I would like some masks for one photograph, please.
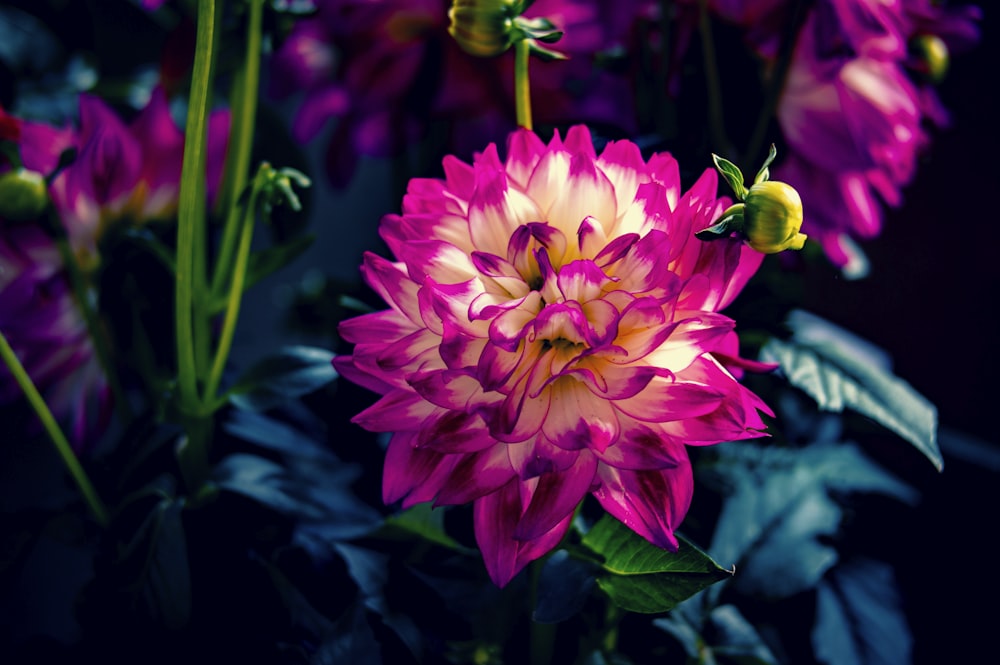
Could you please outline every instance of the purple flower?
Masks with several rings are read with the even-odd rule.
[[[384,396],[353,420],[369,430],[391,432],[382,492],[386,503],[474,504],[476,537],[491,578],[500,586],[560,542],[582,498],[591,493],[607,511],[658,547],[677,549],[674,533],[688,509],[694,487],[686,447],[762,436],[761,400],[737,382],[723,362],[736,355],[735,322],[718,312],[734,299],[763,258],[736,238],[704,244],[693,235],[711,224],[731,202],[716,198],[716,171],[706,170],[690,190],[682,193],[677,162],[667,153],[644,161],[635,143],[612,142],[597,156],[588,129],[576,125],[562,141],[557,133],[548,146],[526,129],[511,134],[504,162],[492,144],[469,165],[451,156],[444,160],[445,179],[413,179],[403,202],[403,214],[385,216],[380,232],[397,261],[366,254],[363,275],[391,308],[341,323],[341,336],[355,345],[352,355],[337,357],[335,365],[344,376]]]
[[[477,58],[462,51],[447,33],[448,0],[391,0],[375,3],[358,0],[319,0],[316,15],[299,21],[274,55],[270,90],[278,98],[302,92],[301,102],[293,121],[293,134],[301,143],[315,138],[331,120],[336,121],[325,159],[328,173],[337,185],[348,182],[359,156],[393,155],[426,136],[431,125],[446,131],[451,149],[467,155],[489,138],[500,139],[514,127],[512,53],[494,58]],[[646,3],[641,0],[537,0],[526,15],[549,17],[566,35],[555,47],[571,56],[567,61],[532,64],[532,90],[536,123],[597,122],[633,130],[632,93],[626,78],[595,68],[595,54],[623,44],[631,24]]]

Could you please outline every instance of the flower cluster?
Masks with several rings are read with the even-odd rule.
[[[107,380],[95,353],[94,343],[78,298],[95,299],[89,275],[100,266],[99,241],[111,223],[141,223],[175,216],[185,137],[172,119],[164,92],[157,88],[146,106],[128,126],[100,98],[82,94],[79,101],[79,127],[57,127],[4,115],[0,120],[7,128],[1,138],[16,146],[21,169],[36,176],[41,184],[50,181],[40,194],[49,198],[58,228],[52,228],[42,206],[36,216],[25,219],[0,218],[0,328],[59,419],[70,423],[73,444],[82,449],[100,433],[107,421],[111,403]],[[213,115],[208,160],[209,193],[214,192],[221,178],[229,119],[228,111]],[[65,256],[58,248],[52,233],[64,234],[80,274],[74,287]],[[0,400],[7,402],[20,396],[20,390],[3,367]],[[66,167],[59,170],[64,153],[76,155]]]
[[[341,337],[356,345],[352,355],[337,357],[336,367],[346,377],[384,396],[353,420],[369,430],[392,432],[385,465],[383,492],[385,502],[455,504],[474,502],[476,537],[492,580],[503,586],[529,562],[552,549],[563,536],[579,503],[589,492],[613,515],[655,545],[676,550],[675,530],[688,510],[693,487],[686,447],[760,436],[767,407],[727,370],[725,363],[739,364],[733,321],[720,313],[758,268],[763,256],[734,238],[706,244],[693,236],[715,220],[731,201],[716,197],[717,173],[708,169],[688,191],[682,193],[677,161],[665,153],[644,161],[637,146],[629,141],[611,142],[597,156],[588,129],[578,125],[545,144],[533,133],[522,129],[511,135],[505,161],[492,144],[469,165],[453,157],[444,160],[445,180],[413,179],[399,215],[385,216],[380,233],[398,260],[366,254],[363,275],[392,308],[341,323]]]

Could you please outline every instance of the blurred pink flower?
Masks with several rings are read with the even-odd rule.
[[[762,436],[762,401],[738,382],[714,353],[729,361],[736,352],[734,321],[718,312],[732,301],[759,266],[763,256],[736,240],[701,243],[693,234],[711,224],[731,201],[716,197],[716,171],[707,169],[689,191],[682,192],[677,161],[664,152],[644,161],[636,144],[613,141],[597,156],[588,129],[578,125],[546,145],[533,133],[521,129],[510,135],[505,162],[492,144],[469,165],[451,156],[444,159],[445,179],[412,179],[401,215],[386,215],[380,232],[397,261],[367,254],[362,268],[366,280],[392,308],[341,323],[341,337],[355,345],[352,355],[339,356],[334,363],[343,376],[384,396],[353,419],[368,430],[393,433],[385,462],[383,496],[386,503],[474,504],[475,534],[490,576],[500,587],[561,540],[579,503],[589,492],[613,515],[656,546],[676,550],[675,530],[686,514],[694,488],[686,447]]]
[[[97,243],[108,225],[121,219],[134,223],[170,219],[176,214],[185,137],[172,118],[166,96],[161,88],[155,88],[147,105],[128,126],[99,98],[85,94],[80,97],[79,130],[73,133],[72,145],[77,151],[76,160],[51,183],[53,202],[75,250],[85,266],[97,260]],[[229,111],[215,111],[210,118],[207,155],[207,179],[209,200],[213,198],[221,180],[229,129]],[[26,122],[22,131],[30,133],[40,125]],[[36,141],[43,151],[49,148],[45,141]]]
[[[77,450],[83,449],[106,425],[110,411],[110,394],[104,375],[97,361],[85,321],[78,307],[58,248],[37,221],[19,223],[0,217],[0,328],[56,418],[67,426],[70,440]],[[0,139],[17,144],[19,157],[27,169],[48,175],[55,169],[61,152],[73,144],[73,132],[21,121],[0,110]],[[0,403],[7,404],[24,398],[22,392],[5,365],[0,364]],[[12,168],[0,161],[0,174]]]
[[[461,51],[447,32],[449,0],[391,0],[375,3],[359,0],[317,0],[317,14],[299,21],[274,55],[269,91],[278,98],[304,93],[293,121],[293,135],[301,142],[312,140],[334,119],[335,128],[326,153],[326,169],[335,184],[348,183],[359,155],[383,157],[394,154],[436,131],[444,132],[450,148],[465,155],[488,140],[500,139],[515,126],[513,100],[513,62],[511,52],[495,58],[478,58]],[[537,0],[525,15],[549,17],[566,35],[553,47],[571,56],[566,61],[534,62],[531,70],[535,120],[538,124],[579,122],[598,123],[631,131],[634,120],[631,89],[626,78],[596,67],[596,56],[624,44],[634,19],[644,12],[649,0]]]
[[[818,240],[832,261],[853,276],[865,274],[865,256],[853,240],[877,236],[882,229],[883,205],[898,206],[902,201],[902,188],[911,182],[915,174],[918,154],[931,142],[926,127],[928,121],[941,125],[948,119],[930,85],[921,83],[905,68],[911,57],[906,47],[921,30],[942,29],[959,49],[975,39],[977,10],[952,13],[934,12],[929,2],[886,2],[857,3],[831,2],[836,12],[825,11],[823,3],[810,13],[800,33],[777,113],[790,157],[775,168],[775,176],[799,189],[806,206],[803,231]]]

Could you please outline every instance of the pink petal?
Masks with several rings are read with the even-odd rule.
[[[693,480],[690,463],[685,457],[677,467],[659,470],[641,471],[622,470],[599,464],[598,475],[601,485],[593,493],[604,508],[627,526],[656,546],[673,551],[677,551],[678,545],[674,532],[683,520],[690,505],[693,493]]]
[[[658,377],[652,379],[645,389],[633,397],[615,402],[615,406],[623,412],[640,421],[661,423],[694,418],[718,409],[726,394],[714,386],[680,382]]]
[[[539,476],[528,505],[514,533],[514,539],[525,541],[530,541],[543,536],[567,517],[571,517],[576,508],[595,483],[597,467],[596,459],[589,452],[583,452],[572,466],[565,470],[546,473]]]

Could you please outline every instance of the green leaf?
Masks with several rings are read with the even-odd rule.
[[[470,551],[445,533],[444,522],[444,509],[434,508],[429,502],[415,505],[408,509],[386,518],[385,523],[387,527],[399,529],[405,532],[418,535],[429,541],[460,552]]]
[[[252,286],[264,278],[289,264],[311,246],[315,239],[314,235],[309,234],[296,237],[287,243],[268,247],[251,255],[249,259],[247,281],[246,288]]]
[[[227,393],[229,400],[238,408],[251,411],[262,411],[315,391],[335,379],[338,375],[332,365],[333,353],[323,349],[301,346],[291,346],[281,350],[277,355],[264,359],[250,368]]]
[[[944,467],[937,441],[937,409],[907,383],[893,374],[884,354],[868,342],[816,316],[797,309],[790,314],[788,324],[794,335],[789,341],[770,339],[761,350],[760,359],[766,362],[776,362],[790,383],[810,395],[822,410],[839,412],[848,407],[876,421],[912,444],[931,461],[939,471]]]
[[[716,167],[733,191],[737,199],[741,201],[745,199],[748,191],[744,183],[744,177],[740,169],[733,163],[713,153],[712,158]]]
[[[770,177],[769,168],[770,165],[776,157],[776,149],[774,144],[772,143],[770,147],[768,155],[754,179],[754,184],[756,184],[767,181]]]
[[[628,611],[643,613],[660,613],[669,611],[683,600],[716,582],[729,578],[732,573],[722,568],[705,553],[678,535],[679,548],[676,554],[654,546],[612,516],[604,515],[583,538],[583,544],[602,557],[601,570],[597,577],[597,583],[618,606]]]

